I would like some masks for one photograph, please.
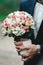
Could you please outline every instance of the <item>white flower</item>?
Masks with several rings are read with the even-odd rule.
[[[20,21],[20,19],[18,18],[16,18],[16,22],[19,23]]]
[[[11,13],[7,16],[10,17],[14,14],[12,13]]]
[[[12,19],[11,18],[7,18],[4,20],[4,24],[7,23],[8,24],[12,24]]]
[[[13,34],[17,35],[18,33],[18,31],[12,31]]]
[[[16,24],[16,21],[14,20],[13,19],[12,24]]]
[[[20,24],[24,24],[25,22],[25,20],[22,20],[20,23]]]
[[[2,33],[5,34],[7,33],[7,30],[3,28],[2,29]]]
[[[18,26],[14,29],[18,31],[19,30],[20,31],[21,30],[20,27],[19,28]]]
[[[19,11],[15,11],[14,13],[16,17],[17,15],[19,18]]]

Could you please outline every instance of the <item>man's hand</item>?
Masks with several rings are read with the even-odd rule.
[[[20,60],[25,61],[32,59],[34,56],[35,55],[38,53],[37,45],[31,44],[31,45],[27,47],[27,52],[26,53],[22,55],[22,59]],[[26,49],[26,48],[25,47],[25,49]]]
[[[22,59],[22,61],[26,61],[33,58],[35,54],[36,55],[38,52],[38,50],[37,45],[33,44],[32,44],[28,46],[19,45],[17,46],[16,44],[17,51],[26,50],[27,50],[26,53],[21,55],[22,57],[21,61]]]

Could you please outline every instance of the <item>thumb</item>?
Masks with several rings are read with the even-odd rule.
[[[24,49],[28,50],[31,48],[28,46],[21,46],[20,49],[22,50],[26,50]]]

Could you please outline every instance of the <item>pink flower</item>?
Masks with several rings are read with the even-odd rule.
[[[26,32],[29,32],[31,30],[26,30]]]
[[[25,19],[24,16],[21,16],[20,18],[20,22],[21,21]]]
[[[22,12],[19,12],[19,14],[24,14],[24,11],[20,11]]]
[[[15,23],[14,26],[15,27],[18,25]]]
[[[25,20],[28,21],[31,19],[28,17],[26,17]]]
[[[23,29],[26,30],[30,27],[24,26],[23,25]]]
[[[15,20],[16,18],[17,17],[13,15],[12,18],[12,20]]]
[[[10,24],[5,23],[5,26],[9,28],[10,28]]]
[[[19,22],[18,24],[16,25],[20,27],[21,26]]]

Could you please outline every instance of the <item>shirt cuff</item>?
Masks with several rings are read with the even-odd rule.
[[[41,48],[40,45],[37,45],[38,54],[39,53],[40,53]]]

